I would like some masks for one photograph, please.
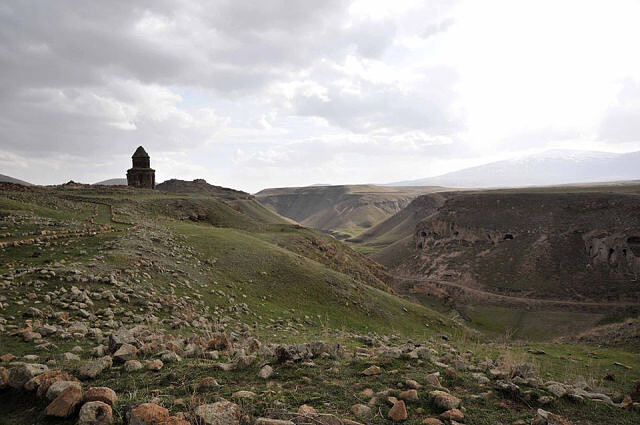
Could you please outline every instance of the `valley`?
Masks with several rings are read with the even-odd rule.
[[[421,232],[442,227],[439,223],[456,209],[482,204],[483,193],[431,193],[408,201],[408,206],[345,244],[323,231],[309,229],[264,207],[250,194],[194,181],[173,180],[155,190],[73,184],[45,187],[2,184],[0,195],[0,405],[7,406],[0,424],[80,424],[97,407],[116,424],[140,424],[154,415],[168,424],[381,424],[394,422],[487,425],[569,420],[575,424],[594,425],[612,419],[619,424],[635,424],[640,416],[637,326],[624,309],[635,306],[634,291],[610,292],[618,298],[599,299],[599,285],[569,298],[564,291],[537,292],[528,286],[518,292],[498,279],[482,286],[483,267],[470,261],[479,252],[508,246],[506,241],[486,246],[466,240],[487,213],[468,214],[467,222],[456,215],[456,226],[438,234],[444,241],[424,239]],[[620,201],[620,219],[597,220],[604,230],[632,220],[634,188]],[[78,401],[102,389],[107,388],[115,394],[97,401]],[[448,270],[429,267],[431,257],[437,259],[452,257]],[[604,280],[615,289],[628,273],[626,268]],[[496,235],[507,228],[522,240],[507,219],[497,219]],[[458,270],[479,278],[475,281],[453,278]],[[391,252],[397,256],[378,261],[373,258]],[[602,200],[600,193],[588,202],[596,207]],[[585,219],[571,219],[584,227]],[[571,288],[584,289],[576,280]]]
[[[281,215],[292,219],[305,226],[329,233],[340,239],[346,239],[355,237],[389,217],[402,210],[416,197],[423,194],[441,191],[442,187],[389,187],[369,185],[353,185],[349,186],[317,186],[294,188],[266,189],[256,194],[256,199],[261,203]]]

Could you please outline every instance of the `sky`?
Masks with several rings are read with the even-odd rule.
[[[157,180],[205,178],[209,183],[255,192],[263,188],[317,184],[383,183],[428,177],[470,166],[551,149],[576,149],[624,152],[640,150],[640,57],[638,53],[640,0],[533,1],[291,0],[115,0],[57,1],[7,0],[0,2],[0,173],[39,184],[56,184],[71,180],[89,183],[125,176],[133,151],[141,144],[149,152]]]

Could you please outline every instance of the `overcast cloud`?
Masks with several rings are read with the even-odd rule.
[[[253,191],[266,187],[332,183],[390,182],[425,177],[518,154],[553,148],[593,149],[613,151],[640,150],[640,57],[638,53],[640,2],[620,0],[596,2],[566,1],[431,1],[313,0],[211,1],[177,0],[44,1],[10,0],[0,3],[0,173],[43,184],[124,177],[132,153],[139,144],[148,150],[159,181],[169,178],[205,178],[212,183]]]

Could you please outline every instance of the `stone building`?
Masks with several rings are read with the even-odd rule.
[[[139,146],[132,157],[133,167],[127,171],[127,180],[128,186],[133,186],[133,187],[155,189],[155,170],[150,168],[150,157],[142,146]]]

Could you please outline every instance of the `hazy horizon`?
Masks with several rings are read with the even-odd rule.
[[[635,18],[640,15],[638,1],[585,2],[432,1],[269,1],[245,3],[225,0],[203,3],[192,0],[164,2],[142,0],[101,3],[8,1],[0,5],[0,173],[38,184],[57,184],[71,180],[91,183],[125,176],[134,149],[141,144],[149,152],[158,183],[169,178],[203,178],[213,184],[254,192],[267,187],[306,186],[321,182],[329,184],[387,183],[425,178],[491,162],[557,149],[589,150],[618,153],[640,151],[640,58],[635,52],[640,30]]]

